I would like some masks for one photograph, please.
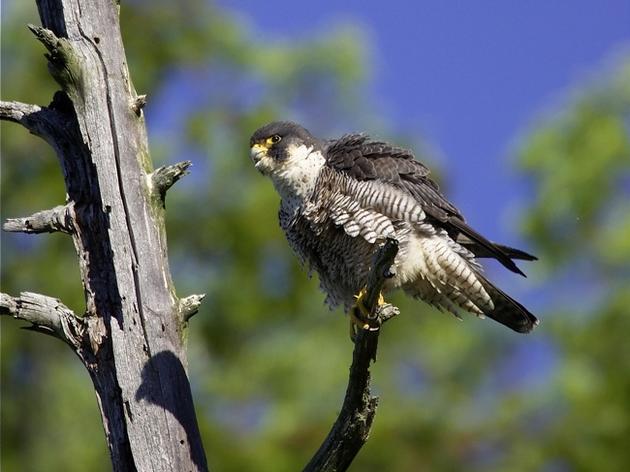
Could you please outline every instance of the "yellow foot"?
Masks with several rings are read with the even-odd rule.
[[[370,325],[368,321],[370,317],[370,311],[364,306],[364,301],[366,294],[366,288],[362,288],[359,293],[355,297],[355,304],[351,309],[349,313],[350,321],[350,336],[353,341],[356,337],[358,329],[373,331],[377,331],[380,327]],[[385,304],[385,300],[381,292],[380,294],[377,303],[380,306]]]

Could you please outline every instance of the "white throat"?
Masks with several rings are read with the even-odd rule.
[[[288,149],[288,158],[282,162],[281,166],[271,174],[272,181],[284,204],[300,204],[307,200],[312,193],[318,176],[325,163],[325,159],[320,151],[314,151],[312,146],[301,145],[292,147]]]

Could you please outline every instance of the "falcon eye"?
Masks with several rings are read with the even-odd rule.
[[[275,144],[281,141],[282,137],[276,134],[272,136],[267,140],[273,144]]]

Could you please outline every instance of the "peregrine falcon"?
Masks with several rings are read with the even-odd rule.
[[[430,175],[430,171],[407,150],[360,134],[347,134],[336,140],[325,141],[316,138],[307,130],[294,122],[272,122],[255,131],[250,140],[250,155],[256,169],[271,180],[281,198],[279,220],[290,245],[303,263],[318,273],[321,287],[327,295],[326,303],[332,308],[342,304],[352,315],[362,302],[360,298],[375,253],[388,238],[396,239],[400,247],[391,271],[393,275],[384,285],[384,293],[400,288],[409,295],[458,316],[462,310],[482,317],[487,316],[518,332],[530,332],[539,321],[523,306],[491,283],[483,274],[479,258],[494,258],[511,271],[524,275],[513,260],[536,260],[534,256],[520,250],[491,242],[468,225],[459,210],[444,197]]]

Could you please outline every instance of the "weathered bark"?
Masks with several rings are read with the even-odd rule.
[[[178,300],[169,271],[164,222],[164,201],[167,190],[188,171],[189,161],[152,170],[142,109],[147,96],[136,94],[127,69],[118,20],[118,8],[113,0],[37,0],[43,27],[28,26],[48,50],[49,70],[61,87],[48,107],[15,102],[0,102],[0,119],[16,122],[47,141],[55,149],[62,167],[68,196],[66,203],[25,217],[6,220],[3,230],[36,233],[59,231],[71,235],[76,249],[86,300],[85,313],[78,317],[58,299],[28,292],[16,297],[0,295],[0,315],[9,315],[30,323],[29,329],[58,337],[71,347],[84,364],[93,380],[114,471],[180,471],[207,470],[188,380],[184,331],[190,318],[197,312],[204,295],[192,295]],[[361,330],[356,337],[347,390],[341,411],[327,438],[304,470],[311,471],[346,471],[368,437],[379,400],[370,393],[370,363],[375,360],[380,330]],[[379,325],[397,313],[396,307],[377,308],[377,297],[397,252],[397,243],[389,240],[376,257],[368,285],[366,304],[371,313],[370,325]]]
[[[359,451],[368,439],[378,403],[378,397],[372,396],[370,388],[370,365],[376,358],[380,326],[398,313],[398,309],[390,304],[378,306],[377,301],[385,279],[393,275],[390,271],[398,250],[398,242],[390,238],[377,254],[369,276],[365,305],[370,313],[369,325],[375,328],[359,330],[354,340],[355,345],[346,393],[341,410],[327,437],[305,468],[304,472],[341,472],[347,470]]]
[[[86,314],[79,318],[53,299],[26,293],[18,298],[3,296],[1,312],[31,321],[33,328],[60,337],[74,348],[93,379],[114,471],[174,471],[207,470],[186,372],[187,363],[183,332],[189,317],[196,312],[202,296],[177,299],[168,265],[163,206],[166,191],[189,167],[184,163],[152,173],[142,109],[144,98],[135,93],[127,68],[119,26],[117,4],[112,0],[37,0],[43,28],[29,27],[48,50],[49,70],[61,87],[48,107],[9,102],[0,103],[0,118],[19,123],[46,140],[56,151],[63,170],[68,198],[66,205],[5,223],[5,229],[30,232],[61,231],[71,234],[77,251],[86,300]]]
[[[7,219],[2,226],[3,230],[9,232],[42,233],[45,232],[55,232],[57,231],[71,234],[72,230],[72,204],[60,205],[51,209],[38,212],[30,216],[26,217]]]

